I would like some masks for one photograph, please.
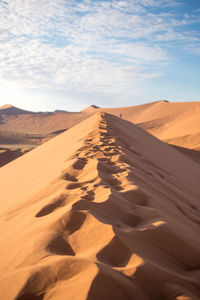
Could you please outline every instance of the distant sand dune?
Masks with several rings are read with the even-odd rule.
[[[19,109],[10,105],[0,107],[0,147],[6,146],[10,147],[10,145],[17,144],[19,149],[23,149],[25,144],[36,146],[43,143],[52,138],[56,135],[70,128],[94,114],[98,112],[106,112],[118,116],[122,115],[122,118],[136,124],[161,140],[167,143],[182,148],[176,148],[197,162],[199,162],[199,154],[191,151],[184,151],[184,148],[200,152],[200,102],[186,102],[170,103],[164,100],[146,104],[134,106],[117,108],[100,108],[94,105],[88,107],[80,112],[74,113],[60,111],[41,113],[33,113]]]
[[[194,149],[200,149],[200,141],[199,137],[200,133],[200,125],[199,121],[200,117],[200,102],[189,102],[171,103],[163,101],[158,101],[152,103],[136,106],[122,108],[118,108],[102,109],[103,111],[114,114],[118,116],[122,113],[122,118],[132,122],[138,125],[142,128],[155,136],[160,139],[168,143],[187,148]]]
[[[200,167],[198,163],[157,139],[130,122],[103,112],[93,116],[0,169],[0,189],[1,193],[0,214],[1,237],[0,244],[0,298],[8,300],[41,300],[57,299],[98,300],[135,299],[148,300],[164,299],[169,300],[200,299],[200,242],[199,237],[200,221],[199,198]]]

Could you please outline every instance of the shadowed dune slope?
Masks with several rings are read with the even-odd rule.
[[[0,106],[0,116],[1,114],[6,115],[15,115],[28,114],[32,114],[32,112],[20,109],[16,107],[9,104],[5,104],[7,105]]]
[[[1,167],[6,164],[20,156],[27,152],[29,149],[28,150],[24,149],[13,149],[1,148],[0,146],[0,167]]]
[[[49,299],[106,300],[126,299],[161,300],[200,299],[200,242],[199,238],[200,218],[199,202],[200,196],[199,182],[200,178],[200,166],[191,159],[129,122],[112,115],[104,113],[98,113],[0,169],[0,228],[1,232],[0,247],[0,298],[8,300],[45,300]]]

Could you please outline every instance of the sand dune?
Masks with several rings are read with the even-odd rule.
[[[200,116],[200,102],[187,102],[171,103],[164,101],[159,101],[155,102],[142,105],[123,108],[101,109],[106,112],[114,114],[119,116],[121,112],[123,118],[134,123],[163,141],[174,145],[191,149],[195,149],[200,150],[200,126],[199,122]]]
[[[100,107],[99,107],[95,105],[91,105],[85,109],[80,112],[82,113],[93,114],[99,112],[97,111],[101,111]]]
[[[11,105],[12,104],[5,104],[7,105],[0,106],[0,115],[14,115],[29,114],[33,114],[32,112],[20,109],[16,107]]]
[[[157,101],[151,103],[135,106],[119,108],[99,108],[94,105],[90,106],[78,113],[63,112],[41,113],[31,113],[24,111],[27,114],[22,114],[20,109],[7,105],[0,108],[0,147],[4,147],[16,144],[13,149],[18,149],[31,148],[43,143],[58,134],[89,117],[97,112],[104,112],[111,113],[118,116],[122,113],[122,118],[136,124],[161,140],[173,146],[177,149],[197,162],[200,162],[200,126],[199,122],[200,116],[200,102],[171,103],[164,101]],[[12,114],[1,114],[1,112],[9,110]],[[5,131],[7,134],[6,138],[11,142],[3,142],[5,139]],[[14,114],[13,107],[16,113]]]
[[[1,193],[0,210],[0,227],[1,231],[0,250],[0,298],[8,300],[86,299],[91,300],[116,299],[167,300],[200,299],[200,251],[199,229],[200,223],[199,196],[200,166],[194,161],[126,120],[122,120],[115,116],[103,113],[98,113],[0,169],[0,189]]]
[[[24,113],[18,113],[23,110],[17,109],[12,107],[10,111],[9,107],[7,113],[7,109],[0,110],[0,130],[14,131],[15,132],[30,134],[48,134],[68,129],[87,118],[92,114],[97,111],[93,108],[94,109],[89,109],[83,112],[79,112],[75,113],[71,112],[43,112],[35,113],[23,111]]]
[[[32,113],[20,114],[14,113],[10,115],[2,114],[2,112],[14,108],[5,108],[1,107],[0,112],[0,130],[8,130],[22,133],[47,134],[54,132],[59,132],[68,129],[99,111],[113,114],[119,116],[121,112],[124,119],[138,125],[161,140],[180,147],[199,150],[200,148],[200,128],[199,124],[200,112],[200,102],[187,102],[171,103],[164,101],[157,101],[150,103],[136,106],[117,108],[99,108],[94,105],[92,105],[80,112],[76,113],[63,112],[41,113]],[[23,111],[16,108],[19,111]]]
[[[13,160],[13,159],[22,155],[29,149],[30,150],[54,137],[64,131],[70,128],[76,124],[87,118],[94,113],[94,107],[91,112],[90,109],[82,113],[72,113],[60,111],[49,113],[34,113],[22,110],[11,105],[5,105],[0,107],[0,147],[5,151],[1,151],[0,156],[0,167]]]

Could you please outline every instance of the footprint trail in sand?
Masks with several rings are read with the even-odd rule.
[[[45,205],[37,204],[38,209],[32,218],[37,229],[31,229],[27,235],[42,228],[46,231],[36,236],[30,254],[24,254],[24,258],[20,259],[15,269],[10,271],[1,281],[8,299],[24,300],[71,299],[86,299],[90,300],[117,299],[153,299],[192,299],[196,300],[200,298],[200,243],[198,237],[200,221],[200,213],[198,207],[197,181],[192,180],[193,171],[200,175],[199,166],[193,162],[191,168],[189,159],[132,124],[108,114],[102,113],[92,117],[92,126],[86,135],[81,141],[81,145],[71,157],[67,158],[67,167],[64,166],[56,183],[52,199],[51,194],[46,196]],[[20,276],[12,293],[7,291],[13,275]],[[184,175],[181,167],[178,171],[174,163],[185,164],[189,176]],[[31,208],[27,207],[27,213]]]

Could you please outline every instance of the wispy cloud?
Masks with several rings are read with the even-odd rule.
[[[192,51],[198,48],[200,39],[197,32],[191,29],[189,25],[200,22],[196,14],[190,15],[182,13],[176,13],[173,8],[180,5],[180,1],[170,0],[123,0],[100,1],[84,0],[80,1],[70,0],[57,0],[53,1],[45,0],[9,0],[0,2],[0,25],[1,29],[0,42],[0,82],[13,81],[27,88],[61,89],[68,91],[83,91],[110,94],[122,94],[126,91],[133,92],[137,89],[137,83],[143,80],[162,76],[163,66],[171,62],[171,56],[176,56],[173,45],[169,47],[165,42],[174,41],[176,48],[184,46],[185,51],[190,51],[186,45],[189,39],[192,44]]]

